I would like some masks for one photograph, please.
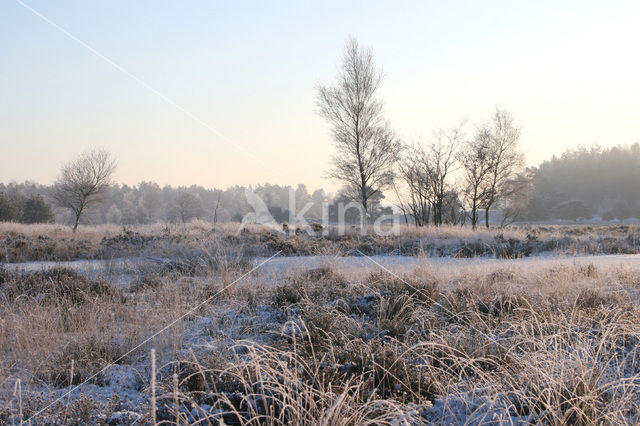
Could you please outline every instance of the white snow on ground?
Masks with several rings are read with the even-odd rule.
[[[558,265],[579,265],[592,264],[598,268],[621,267],[640,270],[640,255],[562,256],[547,255],[512,260],[489,258],[436,258],[389,255],[376,255],[369,258],[364,256],[335,257],[327,256],[276,257],[262,266],[252,277],[247,277],[247,281],[276,284],[288,276],[312,269],[328,266],[348,277],[366,274],[379,269],[381,265],[396,274],[408,273],[418,268],[451,273],[452,265],[461,272],[472,271],[495,270],[496,265],[511,268],[548,268]],[[260,306],[251,314],[239,312],[231,306],[221,310],[216,318],[198,317],[186,324],[184,358],[188,357],[191,350],[199,355],[217,352],[233,341],[248,339],[258,343],[268,343],[268,336],[281,325],[269,306]],[[434,424],[460,423],[475,424],[528,424],[533,418],[517,412],[517,395],[493,394],[488,390],[483,393],[481,389],[470,393],[451,394],[435,400],[432,407],[424,412],[425,419]],[[111,424],[129,424],[136,420],[142,410],[149,402],[144,386],[148,381],[148,365],[112,365],[98,380],[100,385],[87,384],[72,394],[72,400],[82,395],[88,395],[98,401],[105,401],[117,395],[122,402],[120,409],[105,420]],[[162,263],[156,259],[134,258],[109,260],[80,260],[68,262],[32,262],[9,264],[0,264],[8,269],[28,272],[57,267],[69,267],[83,274],[108,278],[116,284],[126,284],[141,270],[153,269]],[[70,388],[52,390],[36,389],[45,399],[52,400],[65,394]],[[253,259],[255,266],[266,259]],[[246,334],[246,330],[251,330],[250,336]]]
[[[388,255],[337,257],[323,256],[277,257],[264,264],[260,269],[259,273],[272,279],[265,281],[278,282],[285,276],[294,273],[300,273],[310,269],[331,266],[333,270],[342,274],[348,278],[354,278],[378,270],[383,267],[396,274],[403,274],[411,272],[417,268],[430,270],[435,273],[451,273],[452,266],[460,272],[484,272],[494,270],[496,266],[511,268],[530,268],[551,267],[559,265],[571,266],[592,264],[597,267],[610,267],[623,266],[629,268],[640,268],[640,254],[632,255],[605,255],[593,256],[589,255],[571,256],[537,256],[515,259],[503,259],[476,257],[472,258],[432,257]],[[266,259],[254,259],[256,264]]]
[[[81,274],[94,278],[104,278],[114,284],[126,285],[130,283],[136,275],[147,268],[159,267],[161,262],[143,258],[116,258],[118,259],[99,260],[95,259],[89,260],[59,261],[33,261],[17,263],[10,263],[0,262],[0,266],[5,268],[9,271],[14,271],[27,273],[40,271],[59,267],[70,268]]]
[[[143,408],[148,406],[149,400],[148,394],[144,390],[144,383],[148,381],[133,366],[112,364],[96,377],[97,384],[89,383],[78,386],[58,388],[24,386],[21,392],[21,398],[36,397],[42,401],[41,406],[45,407],[49,404],[65,405],[74,402],[79,399],[89,397],[94,401],[105,405],[117,398],[119,409],[108,418],[101,418],[102,422],[117,425],[128,425],[140,417],[140,412],[144,412]],[[33,420],[34,424],[48,424],[46,410],[39,417]],[[17,415],[9,419],[10,424],[19,424],[23,423]]]
[[[512,267],[550,267],[558,265],[577,265],[592,264],[597,267],[612,267],[617,266],[640,267],[640,254],[600,255],[558,256],[548,254],[516,259],[500,259],[484,257],[465,258],[388,255],[359,256],[281,256],[273,258],[258,269],[255,274],[268,278],[266,282],[277,283],[286,275],[302,272],[311,269],[329,266],[348,277],[358,276],[379,269],[380,265],[397,274],[407,273],[419,267],[426,268],[435,272],[446,269],[450,271],[452,266],[465,271],[481,271],[493,269],[497,266]],[[81,260],[57,262],[45,261],[35,261],[20,263],[1,263],[7,270],[30,272],[49,269],[55,267],[66,267],[94,278],[101,277],[105,278],[114,284],[127,285],[141,272],[157,272],[169,259],[147,258],[119,258],[107,260]],[[253,264],[257,266],[269,258],[253,258]]]

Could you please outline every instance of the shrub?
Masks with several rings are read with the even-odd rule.
[[[65,301],[75,304],[81,304],[93,302],[95,298],[119,295],[118,291],[102,280],[95,280],[79,274],[73,270],[68,268],[57,267],[52,269],[22,274],[17,272],[10,275],[6,283],[0,288],[0,292],[9,302],[23,296],[33,298],[44,304],[55,304]]]
[[[37,223],[50,223],[54,221],[54,215],[50,204],[46,203],[42,197],[38,195],[29,198],[25,201],[22,213],[21,221],[28,224]]]
[[[280,286],[275,289],[275,293],[272,298],[272,304],[277,307],[284,308],[294,304],[300,303],[305,295],[305,293],[302,284],[298,282],[290,282]]]
[[[151,274],[146,274],[141,277],[136,276],[130,285],[130,292],[137,292],[144,291],[148,289],[156,290],[162,287],[163,283],[161,276],[153,273],[149,273]]]
[[[390,274],[384,271],[377,271],[370,274],[366,282],[368,287],[384,293],[389,293],[394,296],[408,295],[415,300],[429,305],[433,304],[439,296],[438,287],[438,283],[436,279],[424,274],[420,275],[397,277]]]

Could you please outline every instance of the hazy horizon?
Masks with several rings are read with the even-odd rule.
[[[31,180],[49,185],[57,176],[62,163],[90,147],[107,147],[119,160],[115,181],[130,185],[152,180],[162,185],[200,185],[211,189],[267,182],[336,190],[340,184],[323,178],[333,147],[326,123],[315,112],[316,83],[333,83],[345,40],[352,35],[374,50],[376,61],[386,72],[380,92],[391,127],[406,141],[430,139],[432,128],[451,126],[465,116],[473,123],[487,118],[497,105],[512,111],[523,128],[520,144],[531,166],[571,148],[596,143],[604,147],[640,141],[640,88],[636,81],[640,71],[640,61],[634,53],[640,30],[635,24],[640,5],[630,2],[607,8],[581,2],[559,5],[550,1],[533,4],[492,3],[457,5],[366,2],[309,4],[288,2],[269,7],[265,4],[113,2],[107,4],[27,2],[5,1],[0,6],[1,53],[6,63],[1,72],[0,128],[3,136],[0,182]]]

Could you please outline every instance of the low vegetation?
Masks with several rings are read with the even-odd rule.
[[[417,424],[450,423],[631,424],[639,421],[640,353],[640,316],[639,311],[640,269],[630,266],[534,262],[474,269],[420,267],[402,275],[379,269],[353,276],[344,274],[331,265],[274,278],[257,270],[247,276],[248,266],[228,261],[229,250],[209,253],[222,267],[207,267],[196,274],[177,268],[170,272],[142,271],[127,287],[62,268],[27,273],[0,268],[0,423],[51,424],[153,424]],[[538,235],[553,234],[580,241],[596,236],[599,228],[537,228]],[[433,234],[407,228],[402,238],[465,238],[464,230],[442,228]],[[99,245],[103,238],[96,229],[79,227],[76,238]],[[182,228],[183,252],[188,252],[201,230]],[[534,229],[513,229],[501,239],[525,237]],[[622,240],[623,230],[609,227],[608,232]],[[141,236],[156,234],[157,229],[136,229]],[[106,238],[121,237],[120,231],[106,229]],[[478,232],[474,237],[496,240],[496,235]],[[27,238],[38,236],[24,227],[18,230]],[[243,238],[259,238],[253,228]]]
[[[472,232],[468,228],[450,227],[429,228],[402,225],[397,236],[380,237],[372,233],[363,236],[358,227],[348,227],[342,236],[335,227],[298,232],[281,232],[256,224],[241,229],[239,223],[214,224],[198,221],[184,225],[143,225],[124,229],[115,225],[80,226],[74,235],[67,227],[52,224],[26,225],[11,223],[0,223],[0,262],[65,261],[79,259],[105,259],[152,256],[169,258],[189,256],[193,257],[203,250],[211,252],[222,246],[250,256],[270,256],[277,252],[284,256],[384,254],[439,257],[443,256],[470,257],[520,258],[544,253],[559,254],[632,254],[640,252],[640,225],[556,225],[552,226],[528,225]]]

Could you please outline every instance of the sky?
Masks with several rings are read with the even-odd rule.
[[[338,183],[324,178],[333,149],[328,126],[316,113],[316,85],[333,83],[345,41],[352,35],[372,50],[386,77],[378,93],[385,104],[386,115],[397,134],[405,141],[429,141],[433,129],[450,127],[468,117],[470,132],[498,106],[512,112],[522,127],[521,145],[530,166],[578,145],[612,146],[640,141],[640,2],[476,1],[463,2],[399,1],[134,1],[84,1],[0,0],[0,182],[33,180],[47,185],[55,180],[62,164],[90,147],[107,148],[119,159],[115,180],[125,185],[151,180],[163,185],[197,185],[222,188],[234,185],[304,183],[310,188],[338,189]]]

